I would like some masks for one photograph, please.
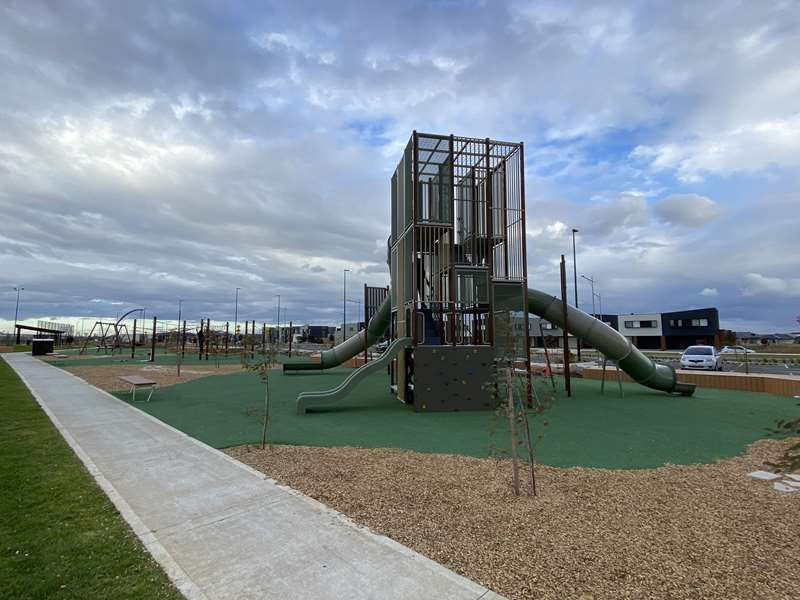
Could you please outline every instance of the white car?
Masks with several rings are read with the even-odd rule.
[[[755,353],[755,351],[751,349],[740,346],[724,346],[720,352],[721,354],[734,353]]]
[[[680,358],[680,367],[684,369],[698,369],[716,371],[722,371],[722,357],[713,346],[701,345],[696,346],[691,346],[684,351]]]

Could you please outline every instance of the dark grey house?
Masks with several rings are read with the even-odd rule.
[[[704,308],[690,310],[662,313],[662,349],[670,349],[681,350],[691,345],[711,345],[719,348],[721,343],[719,336],[719,314],[717,308]]]

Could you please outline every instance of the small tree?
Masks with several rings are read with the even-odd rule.
[[[270,372],[276,362],[277,349],[274,343],[270,343],[262,354],[262,360],[249,365],[245,354],[243,354],[243,360],[247,368],[257,374],[264,385],[264,405],[262,419],[261,449],[265,449],[271,416],[269,385],[269,380]]]
[[[522,468],[520,462],[527,463],[526,478],[530,481],[526,494],[535,496],[537,492],[535,469],[534,443],[531,437],[529,415],[540,416],[552,403],[552,397],[538,394],[532,381],[529,389],[528,373],[518,372],[514,367],[515,359],[522,350],[516,347],[511,324],[511,313],[501,314],[495,313],[495,359],[492,366],[492,375],[487,384],[495,405],[495,418],[492,422],[491,429],[501,429],[508,423],[510,442],[509,450],[490,446],[490,452],[500,458],[510,454],[512,469],[512,492],[518,497],[521,493]],[[548,424],[545,419],[544,426]]]

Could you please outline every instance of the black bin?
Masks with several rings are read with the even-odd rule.
[[[54,339],[46,339],[34,338],[32,341],[32,356],[40,356],[55,352],[54,351]]]

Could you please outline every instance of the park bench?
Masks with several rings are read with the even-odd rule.
[[[149,394],[147,400],[148,403],[157,384],[155,381],[136,375],[130,375],[128,376],[119,376],[119,379],[130,385],[130,391],[132,395],[132,400],[136,402],[136,392],[138,388],[149,388]]]

